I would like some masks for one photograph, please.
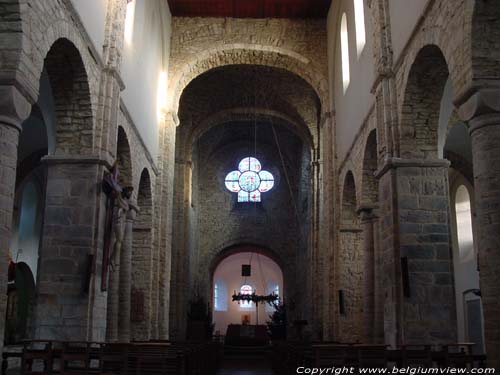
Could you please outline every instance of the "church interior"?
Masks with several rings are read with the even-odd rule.
[[[163,374],[187,375],[320,374],[313,369],[364,368],[463,368],[485,374],[500,370],[500,0],[0,0],[0,335],[2,374]]]

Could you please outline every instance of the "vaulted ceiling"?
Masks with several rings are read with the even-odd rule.
[[[168,0],[169,5],[173,16],[196,17],[223,17],[246,18],[326,18],[330,6],[331,0]]]

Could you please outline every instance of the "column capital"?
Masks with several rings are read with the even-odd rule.
[[[29,115],[31,111],[31,105],[27,98],[19,92],[15,86],[0,86],[0,124],[2,124],[13,127],[20,131],[22,127],[22,123]]]
[[[479,129],[487,126],[500,125],[500,88],[494,87],[496,88],[486,88],[478,90],[465,101],[459,108],[459,113],[461,118],[469,123],[469,130],[470,134]]]
[[[479,89],[466,100],[459,108],[459,116],[465,121],[474,121],[474,119],[487,115],[489,116],[494,115],[500,116],[500,88],[494,87],[496,88],[489,88]]]

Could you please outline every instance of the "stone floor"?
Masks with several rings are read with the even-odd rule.
[[[268,347],[243,347],[225,346],[223,360],[217,375],[273,375],[273,373],[269,359],[270,352]]]

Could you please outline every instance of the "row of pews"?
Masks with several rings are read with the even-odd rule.
[[[34,340],[24,342],[22,352],[10,354],[20,358],[20,375],[27,375],[43,374],[74,375],[92,374],[99,375],[155,375],[159,374],[172,375],[211,375],[216,373],[221,355],[221,345],[215,342],[198,343],[162,342],[107,343],[85,342],[70,342]],[[7,374],[8,353],[3,354],[2,375]]]
[[[352,368],[424,368],[441,367],[464,368],[486,368],[486,356],[472,354],[472,344],[468,343],[444,345],[438,347],[431,345],[404,345],[392,350],[387,345],[327,343],[308,344],[288,342],[273,343],[271,356],[274,372],[278,375],[286,375],[296,373],[298,367],[333,368],[343,367]]]

